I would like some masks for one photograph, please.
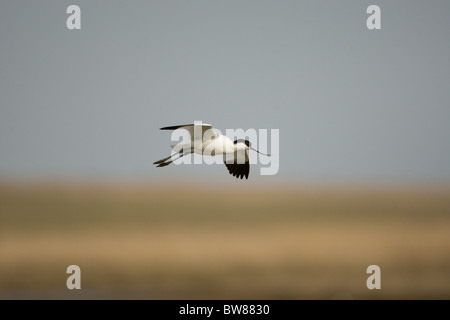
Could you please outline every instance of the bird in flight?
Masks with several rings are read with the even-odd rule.
[[[193,153],[212,156],[219,155],[223,155],[225,165],[231,175],[241,179],[245,178],[248,179],[250,168],[249,159],[247,151],[252,150],[264,155],[269,156],[269,154],[265,154],[251,147],[250,141],[242,139],[233,141],[228,137],[214,132],[212,125],[201,123],[199,124],[192,124],[172,126],[160,128],[160,130],[172,130],[183,129],[189,132],[191,139],[190,144],[183,144],[172,146],[175,153],[163,159],[157,161],[153,163],[159,167],[164,167],[169,165],[178,159],[188,154]]]

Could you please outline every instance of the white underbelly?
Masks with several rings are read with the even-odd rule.
[[[196,154],[209,155],[213,156],[216,155],[221,155],[229,153],[234,153],[234,145],[228,138],[223,136],[219,136],[218,138],[211,140],[203,141],[201,145],[201,151],[199,147],[194,149]]]

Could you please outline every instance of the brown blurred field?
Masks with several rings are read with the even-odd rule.
[[[82,185],[46,184],[31,185],[4,183],[0,185],[0,299],[313,299],[450,299],[450,189],[374,188],[318,188],[280,187],[270,189],[241,187],[236,190],[226,187],[205,188],[200,185],[179,187],[130,185],[112,186],[97,184]],[[368,290],[366,286],[366,268],[373,263],[381,267],[381,290]],[[66,267],[73,264],[80,266],[82,290],[66,289]]]

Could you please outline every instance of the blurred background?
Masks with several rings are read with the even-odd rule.
[[[0,299],[450,299],[450,44],[448,39],[450,3],[446,1],[301,1],[144,1],[72,2],[70,1],[3,1],[0,9]],[[261,164],[251,165],[249,181],[238,180],[229,175],[224,165],[175,165],[156,169],[151,163],[170,154],[170,135],[159,127],[196,122],[212,123],[217,129],[280,129],[279,173],[270,177],[259,175]],[[66,267],[75,264],[81,267],[81,290],[66,289]],[[372,3],[381,7],[381,30],[366,29],[367,9]],[[73,3],[81,8],[81,30],[68,30],[66,8]],[[373,264],[381,267],[381,290],[368,290],[366,268]]]

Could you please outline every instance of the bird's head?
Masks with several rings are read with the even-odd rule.
[[[237,150],[250,150],[250,149],[255,151],[258,153],[268,156],[270,156],[270,154],[266,154],[259,151],[258,150],[251,147],[251,144],[249,140],[242,139],[238,139],[234,141],[236,151]]]
[[[235,149],[240,150],[247,150],[251,148],[251,144],[249,140],[242,139],[238,139],[234,141],[235,147]]]

